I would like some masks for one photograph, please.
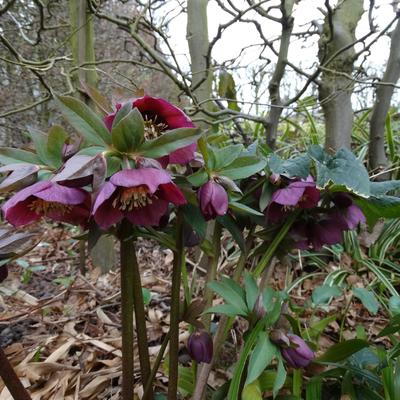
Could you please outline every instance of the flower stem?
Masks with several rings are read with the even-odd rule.
[[[221,242],[222,226],[216,220],[212,239],[213,247],[213,252],[212,257],[209,257],[209,266],[206,279],[204,293],[205,305],[205,309],[211,308],[212,304],[213,296],[213,292],[208,286],[208,284],[216,279],[218,263],[219,261],[221,250]],[[211,314],[204,314],[202,319],[205,329],[209,330],[210,326],[211,318]]]
[[[11,365],[4,352],[0,346],[0,376],[10,393],[14,399],[23,400],[32,400],[29,394],[22,384]]]
[[[134,251],[133,248],[133,241],[129,238],[131,229],[128,222],[123,221],[121,228],[120,243],[121,288],[121,305],[122,341],[122,400],[132,400],[134,395],[134,353],[133,344],[134,340],[133,325],[133,281],[134,277],[132,268]]]
[[[178,363],[179,341],[179,323],[180,289],[182,265],[184,258],[183,233],[183,216],[179,210],[177,214],[176,231],[176,250],[174,256],[174,260],[172,276],[171,303],[170,328],[171,338],[170,336],[169,359],[169,371],[168,394],[168,400],[177,400],[178,378]]]
[[[253,274],[256,278],[260,276],[269,263],[271,259],[275,254],[277,248],[281,242],[285,237],[292,225],[295,221],[298,215],[298,212],[294,212],[288,217],[277,234],[272,241],[266,252],[264,254],[259,262],[256,266]]]
[[[149,353],[149,349],[146,324],[146,316],[141,283],[141,279],[134,246],[132,246],[132,259],[133,281],[133,298],[135,314],[135,317],[139,355],[142,382],[143,386],[150,381],[151,371]],[[143,400],[153,400],[153,391],[150,383],[150,390],[149,388],[147,397],[143,397]]]

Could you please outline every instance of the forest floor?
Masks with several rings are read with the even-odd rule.
[[[85,274],[79,273],[79,258],[77,241],[71,239],[70,232],[58,226],[48,225],[41,243],[26,256],[10,265],[8,278],[0,287],[0,343],[23,383],[29,390],[33,400],[119,399],[121,368],[120,305],[119,275],[118,269],[103,274],[88,260]],[[169,329],[169,298],[173,256],[171,251],[149,240],[141,240],[137,247],[143,286],[151,292],[151,300],[147,307],[148,317],[147,323],[150,355],[154,361],[160,349],[162,341]],[[382,314],[371,316],[358,302],[352,302],[345,315],[346,295],[334,300],[327,308],[313,313],[312,318],[321,319],[329,315],[337,315],[336,319],[330,322],[319,339],[319,347],[322,351],[338,341],[340,323],[344,323],[343,338],[355,338],[355,325],[363,325],[369,338],[373,338],[387,323],[386,315]],[[209,384],[218,386],[226,381],[230,372],[225,366],[233,365],[242,345],[241,332],[245,327],[245,323],[237,322],[233,327],[218,366],[211,373]],[[301,306],[308,299],[314,287],[322,283],[324,275],[312,279],[305,279],[291,294],[292,299]],[[235,265],[236,257],[228,248],[231,242],[227,241],[219,269],[221,273],[230,274]],[[271,281],[276,288],[283,289],[288,279],[288,265],[277,264]],[[188,326],[182,322],[180,335],[181,351],[180,360],[182,364],[191,365],[185,347],[189,333]],[[162,394],[167,386],[167,377],[161,365],[156,381],[156,388]],[[305,273],[301,263],[291,264],[289,274],[291,279]],[[12,399],[0,378],[0,400]],[[204,273],[199,266],[189,260],[188,267],[190,271],[197,270],[197,276],[204,278]],[[135,391],[140,399],[143,390],[138,373]],[[328,263],[327,270],[345,266],[352,261],[343,260],[344,265],[339,266]],[[300,316],[306,321],[312,315],[306,311]],[[134,369],[139,371],[139,364]]]

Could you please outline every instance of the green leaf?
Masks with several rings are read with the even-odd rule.
[[[249,310],[253,310],[256,301],[259,294],[259,292],[257,284],[255,280],[252,276],[248,271],[245,271],[244,278],[245,285],[246,299],[247,306]]]
[[[253,215],[258,216],[264,216],[264,214],[248,206],[238,202],[231,201],[229,204],[229,208],[233,210],[241,213]]]
[[[276,379],[274,383],[273,390],[273,397],[275,398],[279,391],[284,385],[286,380],[287,373],[284,366],[283,361],[281,356],[279,354],[278,361],[278,366]]]
[[[32,140],[36,151],[39,157],[42,162],[42,164],[51,165],[51,163],[47,150],[47,146],[48,138],[47,134],[44,133],[37,129],[30,127],[28,129],[29,135],[31,139]]]
[[[191,144],[197,141],[197,139],[203,134],[196,128],[178,128],[170,131],[153,140],[147,141],[141,146],[139,150],[143,156],[153,158],[158,158],[167,155],[176,150]]]
[[[112,142],[114,146],[118,151],[125,152],[132,152],[137,149],[144,140],[144,121],[142,116],[138,109],[134,108],[125,116],[116,123],[114,123],[112,129],[111,134],[112,138]],[[123,110],[122,108],[120,112]]]
[[[247,156],[238,158],[229,165],[219,171],[221,176],[223,175],[233,180],[243,179],[248,177],[260,171],[264,168],[266,164],[266,160],[257,157],[251,156]]]
[[[239,144],[230,145],[220,148],[209,146],[208,151],[209,156],[211,156],[208,167],[211,170],[219,170],[224,167],[230,164],[239,157],[240,154],[243,150],[243,145]]]
[[[111,135],[100,117],[89,108],[86,104],[79,100],[68,96],[57,96],[55,100],[58,107],[64,116],[74,129],[91,144],[100,146],[109,145],[111,144]]]
[[[211,307],[204,311],[205,314],[213,314],[211,313],[219,314],[223,314],[231,317],[235,317],[238,315],[242,315],[236,307],[230,304],[220,304],[222,305],[218,305]]]
[[[207,223],[204,219],[199,208],[191,204],[188,204],[181,207],[182,212],[185,220],[200,236],[201,238],[205,238],[206,234],[207,227]]]
[[[230,279],[224,279],[220,282],[214,281],[209,283],[208,287],[221,296],[227,303],[233,305],[237,311],[237,314],[243,315],[247,315],[248,310],[246,304],[244,300],[244,292],[242,288],[236,284],[237,283]]]
[[[321,362],[335,363],[346,359],[353,354],[364,348],[369,346],[368,342],[358,339],[352,339],[334,345],[327,350],[324,354],[314,361]]]
[[[388,303],[389,307],[389,310],[395,315],[399,315],[400,313],[400,296],[391,296]]]
[[[20,163],[25,163],[37,165],[43,164],[37,154],[28,151],[17,149],[6,147],[0,147],[0,163],[5,165],[9,164]]]
[[[268,166],[271,172],[286,176],[290,178],[298,177],[303,179],[307,178],[310,173],[310,162],[311,160],[309,154],[304,154],[287,160],[283,160],[275,154],[271,154],[268,159]]]
[[[378,337],[381,337],[390,335],[396,333],[400,331],[400,315],[396,315],[396,316],[392,318],[389,324],[379,333]]]
[[[152,294],[150,290],[146,288],[142,288],[142,292],[143,300],[144,305],[146,305],[150,304],[152,298]]]
[[[356,203],[360,206],[367,219],[369,225],[374,225],[376,221],[380,218],[400,218],[400,198],[392,196],[383,195],[378,198],[376,197],[371,197],[367,199],[361,198],[356,199]]]
[[[252,383],[248,384],[247,383],[243,389],[242,396],[242,400],[262,400],[262,394],[259,381],[255,379]]]
[[[276,353],[276,348],[270,341],[266,332],[260,332],[257,342],[251,355],[249,360],[247,377],[246,380],[245,385],[249,384],[256,380],[262,373],[270,363],[273,357]]]
[[[313,292],[312,295],[312,300],[315,305],[323,305],[327,303],[332,297],[337,297],[341,295],[342,293],[338,286],[322,285],[323,286],[316,287]]]
[[[368,172],[364,166],[349,149],[339,149],[333,157],[325,153],[321,158],[321,154],[318,154],[318,159],[314,156],[317,172],[317,186],[323,188],[324,188],[331,184],[340,188],[344,188],[352,192],[361,196],[368,197],[370,194],[370,184]]]
[[[236,111],[240,111],[240,108],[237,103],[236,99],[237,99],[236,95],[237,95],[236,91],[235,82],[232,74],[226,71],[221,71],[219,77],[218,92],[219,96],[227,99],[228,104],[228,108]]]
[[[272,198],[273,188],[271,184],[267,181],[265,181],[262,188],[262,191],[259,202],[259,210],[264,211],[269,204]]]
[[[48,133],[47,140],[47,147],[46,145],[47,152],[47,156],[51,166],[58,168],[62,165],[62,160],[63,148],[66,141],[68,137],[68,135],[62,127],[57,125],[53,125],[50,129]]]
[[[312,400],[321,399],[322,391],[322,379],[319,377],[312,377],[306,386],[306,400]]]
[[[370,187],[371,195],[378,197],[385,194],[390,191],[396,190],[400,188],[400,180],[388,180],[390,181],[376,182],[370,182]]]
[[[353,288],[352,291],[353,291],[353,295],[359,299],[367,310],[372,314],[374,315],[378,313],[379,307],[379,303],[376,298],[373,292],[370,291],[364,288]]]
[[[227,214],[227,215],[220,217],[217,218],[217,222],[219,223],[230,232],[233,238],[239,246],[239,247],[242,251],[246,251],[246,247],[244,238],[243,237],[242,230],[237,226],[236,222],[231,216]]]
[[[207,172],[203,169],[200,169],[194,173],[193,174],[188,176],[187,179],[193,186],[198,187],[202,186],[205,183],[209,180],[209,177]]]

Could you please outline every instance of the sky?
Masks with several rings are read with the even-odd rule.
[[[222,63],[239,55],[242,49],[260,41],[257,32],[251,24],[235,23],[225,31],[223,35],[214,48],[212,56],[218,63]],[[308,41],[292,39],[289,50],[289,60],[309,72],[313,71],[318,60],[317,56],[318,50],[318,34]],[[294,32],[305,31],[312,20],[322,23],[324,17],[320,9],[325,9],[323,0],[301,0],[295,5],[294,12],[295,23]],[[182,67],[188,70],[188,48],[186,38],[186,15],[182,14],[171,23],[170,32],[171,42]],[[236,72],[236,81],[240,83],[240,91],[245,99],[252,97],[251,89],[247,84],[251,78],[251,69],[260,65],[259,50],[253,46],[242,54],[239,64],[246,67]],[[365,65],[375,71],[380,77],[389,54],[390,39],[384,35],[371,49],[371,53]],[[209,36],[210,40],[215,36],[219,25],[228,21],[232,17],[222,10],[214,0],[210,0],[208,7]],[[395,15],[390,0],[375,0],[374,22],[380,29],[387,25]],[[266,21],[252,11],[247,17],[258,19],[262,24],[264,35],[268,38],[279,37],[281,25],[272,21]],[[356,37],[360,37],[369,31],[368,16],[366,11],[357,28]],[[303,82],[292,72],[288,71],[286,78],[292,85],[300,87]],[[240,8],[245,10],[247,2],[243,0],[233,0],[234,4]],[[269,50],[263,54],[272,59],[272,67],[276,59]],[[368,10],[369,0],[364,0],[364,9]],[[331,0],[332,7],[337,1]],[[278,9],[276,16],[280,16]]]

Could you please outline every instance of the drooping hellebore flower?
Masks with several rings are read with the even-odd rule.
[[[205,363],[210,363],[212,359],[213,353],[213,342],[211,337],[209,333],[203,330],[197,331],[191,334],[189,338],[187,343],[187,347],[190,357],[198,363],[204,362]]]
[[[312,177],[310,175],[306,180],[302,180],[291,182],[287,187],[276,190],[273,194],[269,205],[266,211],[266,215],[269,220],[274,223],[279,223],[286,217],[289,212],[296,208],[307,209],[314,208],[318,203],[320,199],[320,194]]]
[[[40,181],[18,192],[5,203],[2,208],[5,219],[16,227],[28,224],[43,217],[51,219],[55,221],[64,222],[76,225],[85,225],[90,215],[90,195],[82,189],[66,187],[50,181]]]
[[[340,243],[342,240],[343,226],[343,222],[335,218],[327,213],[325,214],[319,214],[314,216],[314,218],[306,221],[302,220],[296,221],[289,232],[289,234],[295,242],[294,247],[301,250],[305,250],[309,249],[320,250],[325,245],[332,245]]]
[[[178,187],[173,183],[169,174],[164,170],[153,168],[141,168],[137,169],[126,169],[118,172],[111,176],[110,180],[103,185],[98,194],[93,207],[92,213],[96,222],[102,229],[106,229],[126,218],[134,224],[142,226],[157,226],[162,216],[167,212],[169,203],[172,203],[177,206],[185,204],[186,200]]]
[[[228,209],[228,195],[225,189],[219,184],[213,180],[211,180],[206,183],[199,188],[197,195],[201,212],[206,220],[216,219],[216,217],[225,215]]]
[[[366,220],[365,216],[360,208],[353,202],[353,198],[348,194],[339,192],[334,195],[333,201],[337,209],[333,213],[334,217],[341,221],[343,225],[343,230],[353,230],[357,228],[361,224],[365,224]]]
[[[145,136],[147,140],[153,139],[172,129],[183,128],[191,128],[196,127],[185,113],[177,107],[162,98],[151,97],[147,95],[132,101],[132,108],[137,108],[142,115],[145,122]],[[170,153],[170,154],[159,159],[164,167],[169,164],[186,164],[194,159],[197,145],[194,141],[192,144],[185,146]],[[115,112],[108,115],[104,118],[105,126],[111,131],[113,122],[117,112],[123,106],[117,103]]]
[[[303,368],[309,365],[314,358],[315,357],[314,353],[302,338],[294,334],[287,333],[286,335],[289,340],[290,344],[289,346],[285,346],[281,348],[281,353],[286,362],[293,368]]]

